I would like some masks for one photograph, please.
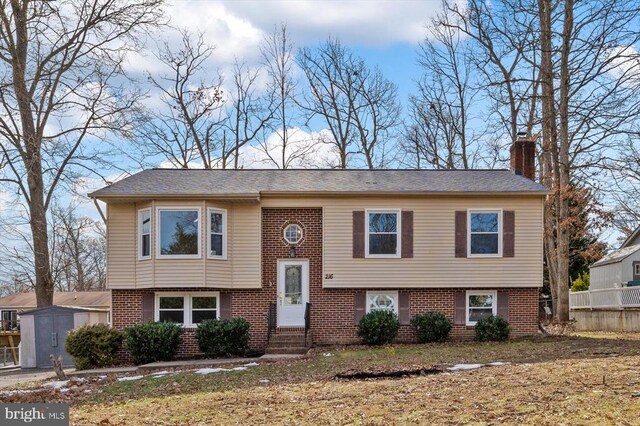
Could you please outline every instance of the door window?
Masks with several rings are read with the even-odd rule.
[[[285,265],[285,290],[284,299],[286,304],[293,305],[297,305],[302,304],[302,265]]]

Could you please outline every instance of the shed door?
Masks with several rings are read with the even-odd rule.
[[[49,356],[52,352],[51,337],[53,330],[53,314],[43,314],[39,315],[35,314],[36,322],[35,320],[36,334],[36,362],[38,368],[46,368],[51,367]]]
[[[65,347],[66,337],[69,331],[74,329],[74,313],[66,313],[64,314],[59,314],[54,317],[54,330],[57,334],[57,340],[58,346],[55,355],[58,356],[62,355],[63,359],[63,365],[68,366],[74,366],[73,358],[66,352]]]
[[[68,331],[73,329],[74,325],[74,320],[73,313],[66,313],[56,312],[55,314],[51,313],[36,315],[36,331],[37,365],[38,368],[51,368],[50,355],[52,354],[56,357],[62,355],[63,359],[63,365],[73,365],[73,358],[65,351],[64,347]]]

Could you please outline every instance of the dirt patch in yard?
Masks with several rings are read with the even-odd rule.
[[[431,368],[407,369],[384,371],[350,371],[336,374],[334,378],[341,380],[354,380],[377,379],[404,378],[416,376],[422,376],[442,373],[443,369],[432,367]]]

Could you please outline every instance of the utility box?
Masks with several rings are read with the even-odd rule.
[[[65,351],[65,343],[68,332],[87,324],[108,323],[108,310],[53,305],[52,306],[25,311],[19,314],[21,327],[21,351],[20,362],[21,368],[52,368],[50,354],[56,357],[63,356],[63,366],[74,366],[73,358]]]

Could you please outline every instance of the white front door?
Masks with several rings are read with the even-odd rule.
[[[308,261],[304,260],[280,260],[278,263],[278,326],[287,326],[292,327],[304,326],[304,315],[306,303],[308,301],[309,277]]]

